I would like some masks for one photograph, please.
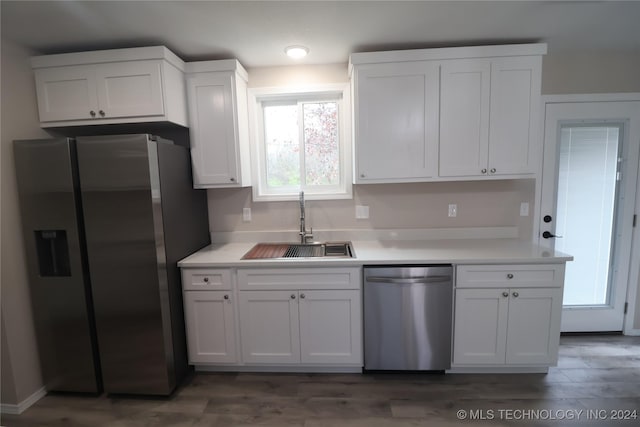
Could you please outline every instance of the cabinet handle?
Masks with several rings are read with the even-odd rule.
[[[508,273],[507,275],[507,279],[513,279],[514,277],[515,276],[511,273]]]
[[[305,294],[304,293],[300,295],[300,298],[303,299],[305,298]]]
[[[292,299],[296,299],[296,298],[295,294],[291,294],[290,298]]]
[[[229,295],[224,295],[224,299],[227,300],[229,300]]]
[[[493,174],[496,173],[496,168],[493,168],[489,171]]]
[[[482,169],[481,172],[482,174],[486,174],[487,173],[487,169]]]
[[[91,117],[95,117],[96,116],[96,112],[92,110],[90,112]]]
[[[101,117],[105,117],[106,113],[102,110],[99,110],[99,113]]]
[[[209,281],[209,278],[207,277],[206,277],[202,280],[206,283],[210,282]]]
[[[508,292],[503,292],[502,295],[504,297],[508,297],[509,296]]]
[[[514,292],[512,293],[513,297],[517,298],[519,295],[519,293],[518,292]]]

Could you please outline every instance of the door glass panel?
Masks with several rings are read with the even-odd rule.
[[[615,221],[615,213],[618,159],[620,146],[619,139],[622,133],[619,126],[566,125],[561,127],[559,157],[556,234],[563,237],[555,240],[556,249],[574,255],[574,262],[567,263],[563,306],[592,306],[608,304],[610,295],[611,262]]]

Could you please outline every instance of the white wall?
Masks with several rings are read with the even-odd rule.
[[[32,75],[29,60],[30,53],[2,39],[1,48],[1,147],[1,247],[1,268],[2,364],[2,393],[1,400],[3,404],[18,404],[42,387],[42,383],[32,318],[32,314],[17,195],[12,143],[13,139],[26,139],[49,136],[39,128],[33,73]]]

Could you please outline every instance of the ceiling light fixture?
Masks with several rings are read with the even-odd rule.
[[[301,46],[297,45],[299,46],[290,46],[285,49],[285,53],[290,57],[294,59],[300,59],[304,57],[308,54],[309,50],[307,47]]]

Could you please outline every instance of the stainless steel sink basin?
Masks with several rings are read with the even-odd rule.
[[[354,253],[351,242],[316,242],[307,244],[285,243],[261,243],[257,244],[241,258],[244,259],[304,258],[309,258],[320,257],[324,258],[328,257],[333,258],[354,258]]]

